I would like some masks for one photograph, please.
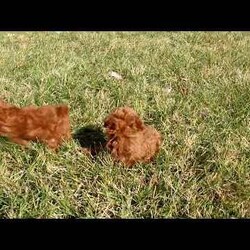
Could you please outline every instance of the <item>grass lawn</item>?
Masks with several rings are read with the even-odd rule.
[[[102,126],[104,118],[117,106],[130,105],[139,113],[146,123],[154,126],[162,133],[164,140],[162,149],[154,162],[127,169],[118,164],[114,163],[107,152],[102,152],[94,158],[89,157],[81,152],[81,141],[75,139],[63,145],[57,155],[40,144],[32,143],[30,149],[25,150],[9,142],[6,138],[0,137],[0,218],[171,218],[175,217],[188,218],[229,218],[250,217],[250,33],[244,32],[31,32],[11,33],[1,32],[0,37],[0,97],[18,106],[66,103],[70,106],[70,116],[73,133],[96,130],[98,139],[103,139]],[[112,70],[124,76],[122,81],[109,75]]]

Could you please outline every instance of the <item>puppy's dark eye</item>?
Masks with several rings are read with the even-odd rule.
[[[106,128],[110,130],[114,130],[115,128],[115,124],[113,123],[107,123],[106,126],[104,124],[105,128]]]
[[[116,127],[115,123],[110,123],[112,122],[105,121],[104,123],[104,127],[110,129],[111,130],[115,130],[116,128]]]
[[[112,130],[115,130],[116,128],[116,127],[115,123],[113,123],[108,127]]]

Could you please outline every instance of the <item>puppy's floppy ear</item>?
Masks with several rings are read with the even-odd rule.
[[[135,117],[135,122],[134,122],[137,129],[142,130],[143,128],[143,124],[142,120],[138,117]]]
[[[62,106],[59,106],[56,108],[58,116],[62,116],[69,113],[69,109],[68,106],[64,105],[60,105]]]

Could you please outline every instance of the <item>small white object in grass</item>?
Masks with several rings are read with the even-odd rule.
[[[118,80],[122,80],[123,79],[121,75],[113,71],[112,71],[108,74],[112,77],[113,77]]]
[[[165,86],[164,91],[166,94],[170,94],[170,93],[172,90],[171,86]]]

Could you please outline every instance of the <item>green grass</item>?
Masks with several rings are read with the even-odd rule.
[[[250,50],[250,33],[242,32],[74,32],[37,32],[5,33],[1,32],[0,37],[0,89],[1,97],[18,106],[66,103],[70,106],[70,116],[73,133],[92,125],[102,128],[103,120],[114,107],[130,105],[139,113],[146,123],[155,126],[163,134],[164,142],[156,161],[150,164],[139,164],[130,170],[114,163],[107,152],[102,152],[93,159],[83,154],[79,142],[74,140],[62,146],[58,154],[54,154],[42,145],[33,143],[30,149],[24,150],[4,138],[0,138],[0,218],[157,218],[235,218],[250,217]],[[110,70],[120,73],[124,79],[119,81],[109,76]]]

